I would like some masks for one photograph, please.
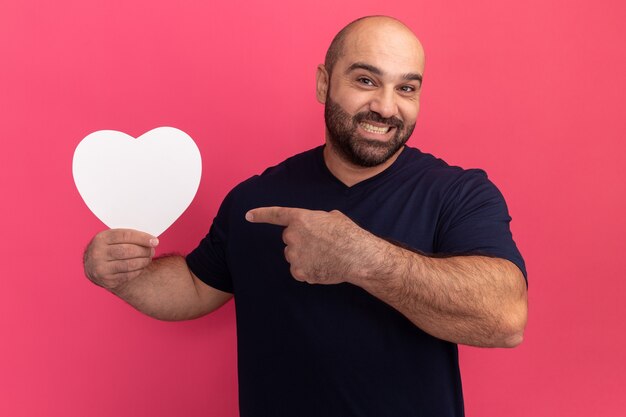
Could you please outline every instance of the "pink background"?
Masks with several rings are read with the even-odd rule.
[[[204,176],[196,199],[180,220],[161,237],[160,252],[188,252],[206,232],[220,202],[231,186],[290,155],[323,142],[323,109],[314,99],[314,71],[334,33],[348,21],[365,14],[390,14],[402,19],[418,33],[428,53],[420,120],[410,143],[462,167],[484,167],[508,199],[514,235],[527,260],[530,284],[530,317],[524,344],[515,350],[460,349],[468,416],[626,416],[625,302],[625,182],[626,6],[619,0],[481,2],[394,0],[381,1],[249,2],[83,1],[1,1],[0,6],[1,231],[0,332],[0,416],[234,416],[238,415],[233,303],[213,315],[192,322],[164,323],[145,317],[82,278],[81,255],[86,243],[104,226],[91,214],[76,191],[71,174],[71,158],[78,142],[92,130],[115,129],[137,136],[157,126],[171,125],[188,132],[197,142],[203,155]]]

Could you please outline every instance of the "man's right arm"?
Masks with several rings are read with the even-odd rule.
[[[185,320],[200,317],[218,308],[231,298],[232,294],[220,291],[205,284],[191,272],[182,256],[169,256],[153,259],[158,239],[143,232],[127,229],[111,229],[100,233],[93,238],[86,250],[84,256],[85,274],[91,281],[115,294],[143,313],[161,320]]]

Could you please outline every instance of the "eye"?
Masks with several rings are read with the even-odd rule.
[[[374,82],[370,79],[366,77],[360,77],[356,79],[358,83],[363,84],[369,86],[373,86],[374,84]]]
[[[400,89],[403,93],[411,93],[416,91],[416,89],[414,86],[410,85],[403,85],[405,86],[401,86]]]

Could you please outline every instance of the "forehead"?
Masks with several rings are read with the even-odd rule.
[[[388,74],[405,74],[411,72],[423,73],[424,65],[424,56],[422,48],[418,40],[408,29],[384,25],[369,25],[365,27],[355,28],[345,39],[342,53],[337,63],[343,71],[356,62],[363,62],[376,66]]]

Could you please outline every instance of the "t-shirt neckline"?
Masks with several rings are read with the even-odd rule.
[[[348,193],[357,191],[368,187],[370,184],[375,183],[387,177],[397,170],[399,166],[401,166],[408,153],[406,145],[403,148],[403,150],[393,163],[383,171],[371,177],[357,183],[351,186],[346,185],[333,174],[328,167],[324,159],[324,149],[326,145],[320,145],[316,150],[316,158],[323,174],[326,176],[342,190]]]

